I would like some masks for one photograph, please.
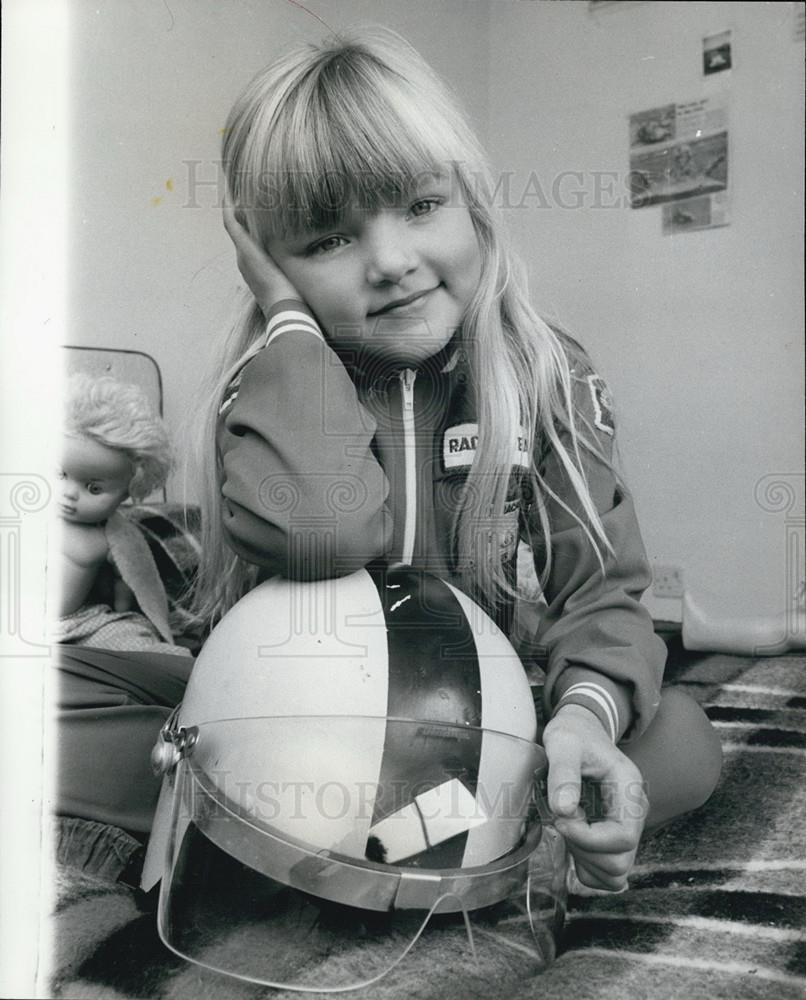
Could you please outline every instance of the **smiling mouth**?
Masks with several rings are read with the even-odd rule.
[[[390,313],[394,313],[402,310],[406,307],[420,301],[437,289],[439,285],[432,288],[425,289],[408,296],[392,301],[381,308],[377,310],[370,312],[368,316],[377,316]]]

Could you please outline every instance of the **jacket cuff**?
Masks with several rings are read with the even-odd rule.
[[[631,725],[632,721],[631,697],[627,686],[615,682],[605,675],[583,667],[569,666],[562,674],[555,685],[553,692],[554,704],[551,710],[552,718],[563,705],[574,704],[587,708],[595,714],[615,744],[619,743]]]
[[[284,299],[274,304],[270,309],[266,318],[267,324],[266,336],[263,346],[267,346],[282,333],[294,331],[311,333],[320,339],[324,340],[323,334],[316,320],[308,307],[301,300],[291,299]]]

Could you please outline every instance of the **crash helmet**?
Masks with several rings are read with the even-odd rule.
[[[161,877],[158,927],[164,943],[190,961],[253,982],[290,989],[328,991],[368,985],[400,961],[418,939],[455,935],[458,954],[467,948],[483,964],[486,924],[504,922],[519,957],[538,972],[550,962],[564,911],[565,855],[563,840],[551,825],[541,786],[546,768],[530,686],[520,659],[503,633],[477,604],[448,582],[410,567],[381,567],[326,581],[267,580],[233,607],[212,632],[194,665],[183,702],[164,726],[152,758],[164,778],[143,884]]]

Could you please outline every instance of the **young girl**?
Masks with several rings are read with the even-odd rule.
[[[630,495],[612,466],[615,425],[606,387],[579,345],[541,320],[529,303],[522,271],[506,243],[492,197],[495,185],[481,149],[445,86],[405,41],[382,29],[288,53],[256,78],[236,103],[225,129],[223,159],[230,198],[223,217],[253,299],[233,331],[210,394],[204,544],[198,595],[199,612],[215,620],[262,578],[320,579],[346,574],[379,558],[442,575],[473,596],[510,630],[515,599],[524,596],[516,575],[518,544],[527,545],[539,574],[544,608],[538,639],[548,652],[543,740],[549,761],[549,803],[574,855],[579,881],[594,889],[624,889],[645,823],[653,827],[707,800],[721,770],[719,742],[699,707],[680,693],[660,694],[665,651],[639,598],[651,578]],[[604,814],[594,823],[581,806],[583,777],[600,785]]]
[[[164,483],[173,462],[167,430],[137,386],[120,383],[111,377],[72,376],[67,387],[63,443],[59,470],[58,505],[61,571],[59,575],[58,618],[52,630],[57,641],[120,650],[154,649],[188,655],[188,651],[173,644],[166,595],[150,551],[138,528],[118,512],[125,499],[142,500]],[[97,587],[101,573],[110,563],[115,567],[119,580],[133,595],[143,613],[114,609],[99,599]]]

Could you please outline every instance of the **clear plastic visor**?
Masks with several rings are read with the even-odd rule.
[[[213,723],[197,728],[194,745],[170,775],[171,813],[159,907],[159,932],[166,945],[187,960],[240,979],[274,987],[316,992],[341,991],[372,984],[399,963],[417,943],[417,961],[455,949],[458,962],[476,962],[480,972],[515,963],[527,975],[541,971],[552,961],[564,915],[567,859],[563,840],[549,824],[542,791],[546,757],[538,745],[510,736],[452,726],[367,718],[264,718]]]

